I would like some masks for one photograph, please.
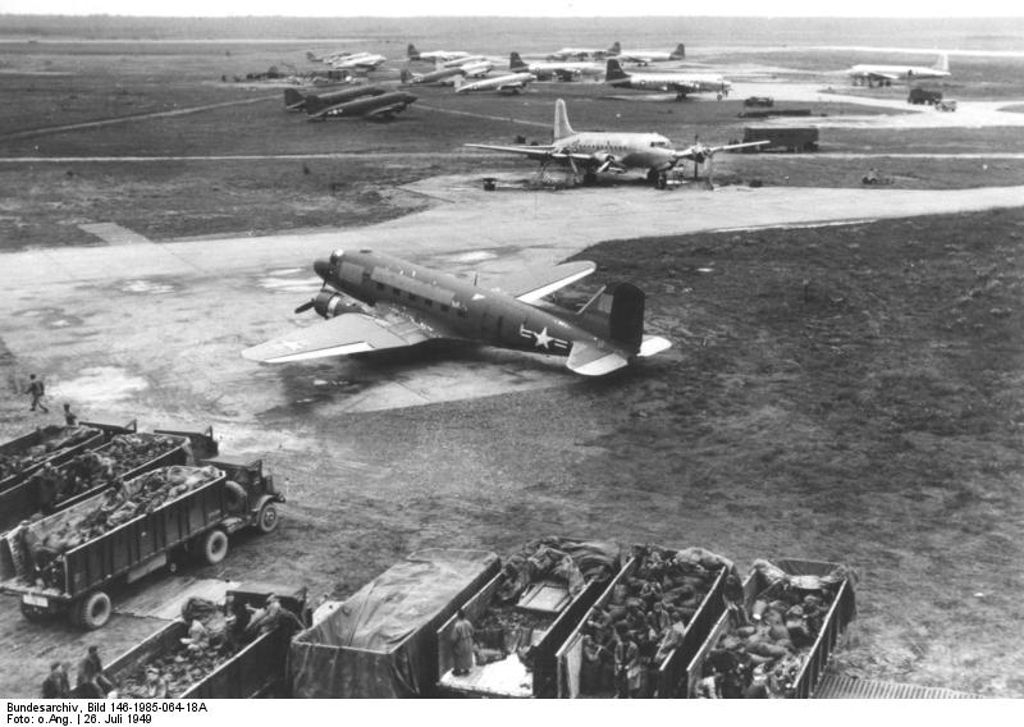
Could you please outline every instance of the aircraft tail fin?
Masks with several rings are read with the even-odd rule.
[[[678,43],[674,51],[670,55],[670,59],[681,59],[685,58],[685,47],[683,43]]]
[[[637,287],[629,283],[617,283],[605,286],[578,312],[578,321],[580,326],[624,349],[631,355],[639,355],[644,339],[643,330],[644,326],[645,294]]]
[[[329,105],[329,104],[320,97],[312,94],[305,97],[304,111],[309,115],[314,115]]]
[[[318,62],[322,60],[322,59],[318,57],[311,51],[307,51],[306,56],[309,61],[314,62]]]
[[[300,108],[305,103],[305,99],[300,92],[293,88],[286,88],[284,91],[284,102],[287,109]]]
[[[621,54],[621,45],[619,41],[615,41],[607,51],[611,55],[616,56]]]
[[[518,52],[512,51],[510,55],[509,69],[514,72],[526,71],[528,67],[526,63],[521,58]]]
[[[612,81],[628,79],[629,75],[624,72],[618,60],[614,58],[610,58],[607,62],[606,71],[606,81]]]
[[[569,122],[565,103],[563,99],[556,99],[553,129],[553,140],[556,141],[575,134]]]
[[[949,63],[948,54],[943,53],[938,56],[937,61],[933,67],[935,70],[948,73],[949,71]]]
[[[420,55],[414,44],[410,43],[407,47],[407,57],[410,59],[419,59]]]

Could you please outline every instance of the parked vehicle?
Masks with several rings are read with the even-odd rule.
[[[764,96],[752,96],[744,99],[744,107],[774,107],[774,100],[772,97]]]
[[[907,103],[915,105],[937,105],[942,101],[943,95],[941,91],[931,90],[920,87],[912,87],[908,94]]]
[[[817,127],[781,127],[766,126],[762,127],[745,127],[744,132],[743,143],[767,140],[770,144],[758,147],[747,147],[741,150],[745,153],[759,153],[764,151],[781,150],[788,152],[808,152],[817,151],[819,147],[819,131]]]
[[[135,421],[123,426],[86,422],[73,426],[48,425],[0,444],[0,492],[4,492],[24,480],[47,463],[54,466],[64,463],[80,452],[101,446],[116,434],[136,431]]]

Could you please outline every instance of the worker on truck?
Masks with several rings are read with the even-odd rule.
[[[77,676],[77,686],[81,688],[87,697],[104,698],[114,689],[114,684],[105,676],[97,645],[90,645],[86,656],[79,664]]]

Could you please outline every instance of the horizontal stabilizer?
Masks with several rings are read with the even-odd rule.
[[[282,337],[244,350],[241,356],[252,361],[271,363],[281,363],[410,346],[439,336],[409,320],[388,320],[375,318],[361,313],[346,313]]]
[[[575,342],[567,361],[566,366],[575,373],[587,376],[602,376],[629,365],[628,359],[613,350],[598,347],[587,343]]]
[[[532,303],[593,273],[597,265],[589,261],[579,261],[546,268],[532,269],[520,272],[489,282],[488,287],[526,303]]]
[[[658,336],[644,335],[640,348],[637,354],[640,357],[648,357],[664,351],[671,347],[671,342],[664,338]]]

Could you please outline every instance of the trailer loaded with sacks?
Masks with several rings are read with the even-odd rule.
[[[221,457],[202,461],[202,466],[163,466],[102,491],[40,520],[20,525],[0,538],[0,590],[21,596],[21,611],[30,621],[57,614],[67,614],[73,623],[88,630],[102,627],[111,616],[110,590],[189,556],[211,565],[222,561],[228,551],[228,535],[248,526],[269,533],[278,523],[276,504],[285,500],[274,488],[272,478],[263,472],[262,460],[248,461]]]
[[[70,426],[48,425],[0,444],[0,492],[4,492],[21,482],[46,464],[57,466],[69,460],[80,452],[98,448],[116,434],[135,432],[135,423],[124,426],[85,422],[78,425]]]

